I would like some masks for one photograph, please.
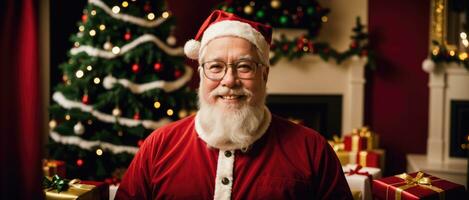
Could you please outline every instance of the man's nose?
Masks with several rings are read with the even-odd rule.
[[[234,71],[233,68],[234,67],[228,67],[228,68],[225,75],[221,81],[221,85],[227,87],[231,88],[237,85],[238,80],[235,69]]]

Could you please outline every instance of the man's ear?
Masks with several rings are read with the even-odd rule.
[[[269,66],[265,66],[265,68],[263,72],[263,77],[265,81],[266,84],[267,82],[270,68]]]

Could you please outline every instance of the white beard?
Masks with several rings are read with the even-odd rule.
[[[202,86],[199,90],[199,110],[196,117],[196,123],[199,123],[201,130],[199,135],[209,146],[224,150],[231,150],[240,149],[246,151],[252,143],[253,143],[263,135],[267,128],[270,122],[270,114],[268,110],[265,106],[265,88],[262,101],[254,105],[249,105],[246,103],[235,107],[217,104],[213,105],[209,104],[202,96]],[[242,95],[246,95],[248,100],[252,97],[252,93],[246,89],[237,89],[235,90],[224,88],[220,86],[210,93],[210,96],[233,94]]]

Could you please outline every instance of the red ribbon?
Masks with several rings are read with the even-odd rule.
[[[355,169],[350,169],[349,173],[348,171],[347,174],[349,176],[353,175],[355,174],[364,176],[368,176],[371,182],[372,178],[371,174],[369,174],[369,173],[365,171],[366,172],[360,172],[360,171],[363,167],[361,165],[357,165]]]

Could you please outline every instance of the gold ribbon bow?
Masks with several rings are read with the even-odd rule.
[[[407,189],[418,186],[426,188],[434,191],[438,193],[439,194],[439,198],[440,200],[444,200],[445,199],[444,190],[435,186],[432,186],[431,182],[433,181],[428,177],[424,177],[424,173],[420,172],[418,172],[415,178],[405,173],[397,175],[395,176],[402,179],[404,179],[405,185],[404,185],[397,187],[395,194],[395,198],[396,200],[400,200],[402,196],[402,192]]]
[[[333,140],[331,144],[335,152],[341,151],[344,150],[344,146],[343,139],[336,135],[333,135]]]

